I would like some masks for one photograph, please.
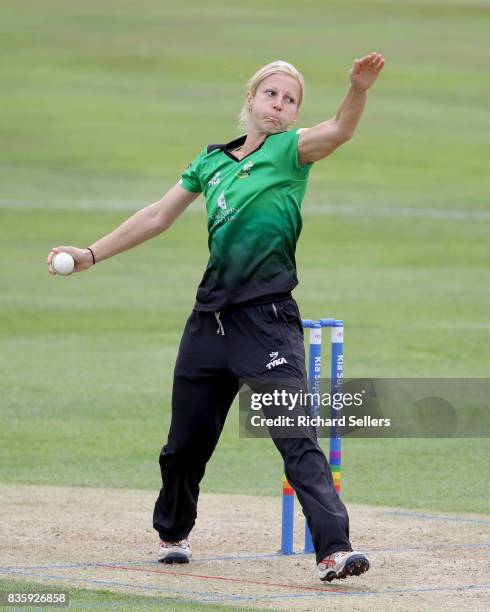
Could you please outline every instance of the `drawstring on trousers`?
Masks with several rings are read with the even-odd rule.
[[[217,311],[213,314],[215,314],[215,316],[218,326],[216,333],[223,336],[225,335],[225,333],[223,325],[220,319],[220,311]]]

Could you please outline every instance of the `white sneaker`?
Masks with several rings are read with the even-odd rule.
[[[158,548],[157,559],[159,562],[171,564],[174,563],[189,563],[192,556],[190,545],[187,539],[176,542],[168,542],[161,540]]]
[[[323,559],[317,566],[321,580],[330,582],[335,579],[343,579],[349,576],[356,576],[366,572],[369,568],[369,560],[365,554],[357,551],[340,551],[331,554]]]

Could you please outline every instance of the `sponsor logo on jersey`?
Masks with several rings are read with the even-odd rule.
[[[227,208],[227,205],[225,197],[224,192],[222,192],[218,199],[217,203],[220,208],[224,210]]]
[[[232,207],[225,210],[220,210],[212,215],[210,218],[211,225],[208,230],[211,231],[219,225],[235,220],[238,209]]]
[[[266,368],[269,370],[277,366],[288,363],[285,357],[278,357],[279,353],[278,351],[276,352],[271,352],[270,355],[271,360],[270,362],[266,364]]]

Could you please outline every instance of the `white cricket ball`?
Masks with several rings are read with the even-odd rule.
[[[68,275],[72,273],[74,268],[75,263],[73,257],[69,254],[65,252],[61,252],[56,254],[52,261],[53,267],[58,274],[63,275]]]

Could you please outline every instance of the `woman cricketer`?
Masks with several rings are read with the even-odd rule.
[[[62,246],[51,249],[48,258],[49,273],[56,274],[51,261],[56,253],[66,251],[74,257],[76,273],[165,232],[201,192],[205,195],[208,225],[210,258],[198,289],[195,305],[185,327],[175,367],[172,400],[172,417],[167,443],[159,454],[163,485],[155,505],[153,523],[160,536],[158,561],[188,563],[191,557],[188,537],[195,523],[200,482],[221,433],[229,409],[238,392],[240,379],[266,379],[270,376],[306,380],[303,335],[300,313],[291,292],[297,284],[295,250],[302,226],[301,206],[312,164],[329,156],[335,149],[352,138],[366,103],[368,89],[374,84],[385,62],[380,54],[372,53],[354,61],[350,74],[350,87],[335,117],[307,129],[292,130],[303,100],[304,79],[291,64],[278,60],[261,68],[251,79],[239,120],[247,127],[246,134],[227,143],[207,145],[182,174],[181,179],[160,200],[138,211],[111,233],[84,249]],[[328,462],[314,435],[296,438],[272,437],[283,458],[286,477],[296,492],[311,531],[320,578],[327,581],[363,573],[370,567],[366,555],[353,550],[349,538],[349,518],[345,507],[335,491]]]

